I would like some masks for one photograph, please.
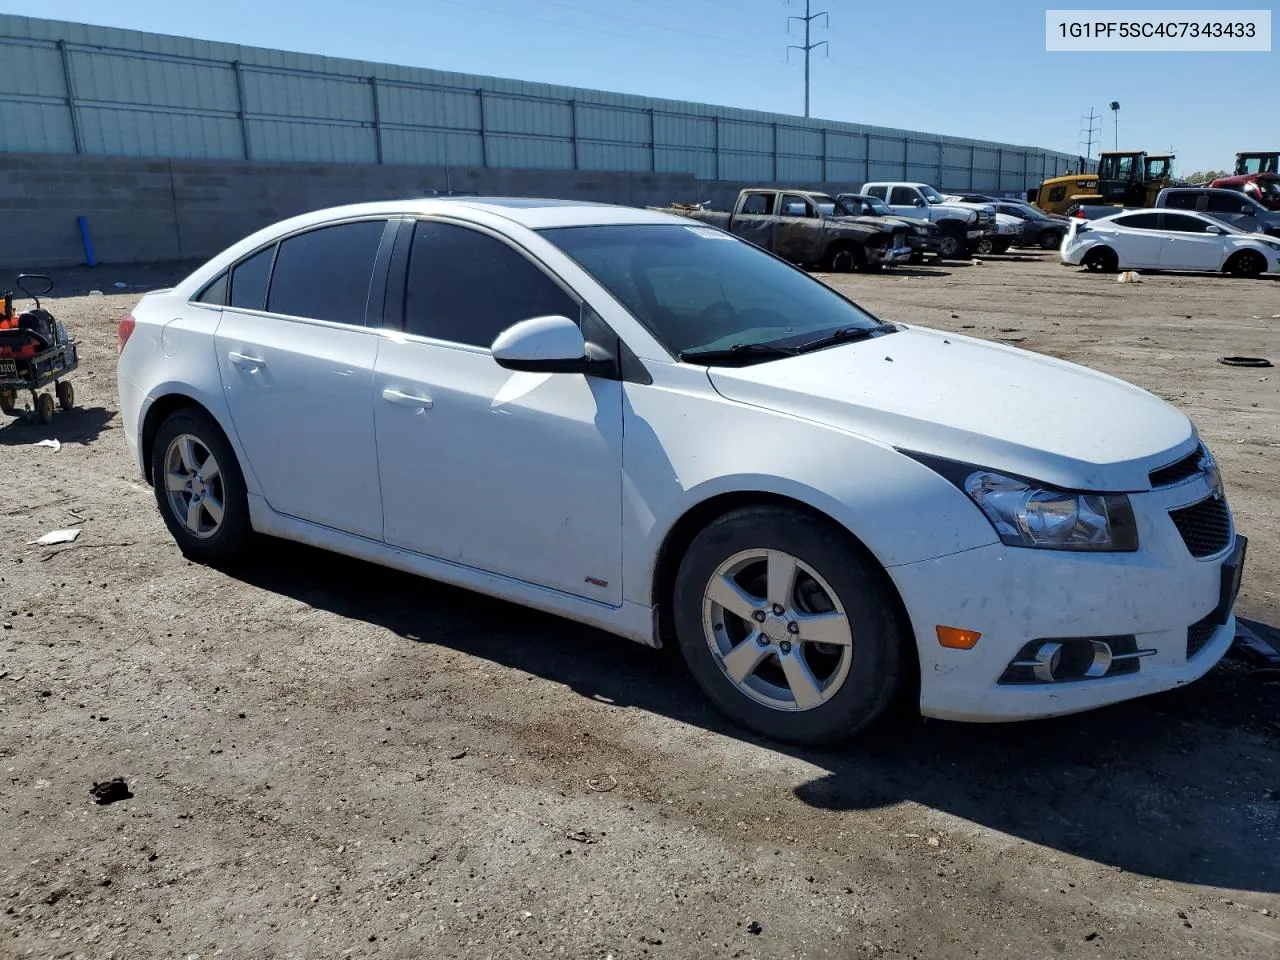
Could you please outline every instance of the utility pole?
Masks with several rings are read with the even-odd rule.
[[[810,56],[813,49],[827,45],[827,41],[812,43],[810,33],[812,22],[820,17],[827,18],[823,26],[830,26],[827,12],[812,13],[810,9],[810,0],[805,0],[805,16],[789,16],[787,25],[789,33],[792,20],[804,22],[805,38],[805,45],[787,45],[788,59],[791,48],[803,51],[805,72],[804,117],[809,119],[810,113]]]
[[[1096,115],[1091,106],[1090,115],[1086,118],[1081,118],[1081,124],[1088,124],[1082,127],[1080,133],[1080,142],[1086,146],[1086,161],[1092,161],[1092,147],[1095,142],[1100,142],[1101,115]]]
[[[1115,137],[1114,142],[1114,149],[1118,151],[1118,120],[1120,107],[1120,103],[1117,101],[1112,101],[1110,104],[1110,108],[1113,113]]]

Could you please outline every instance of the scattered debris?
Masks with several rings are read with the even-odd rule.
[[[129,789],[126,781],[122,778],[116,778],[100,783],[95,782],[89,791],[99,805],[105,805],[124,800],[131,799],[134,795]]]
[[[762,926],[757,920],[752,920],[746,925],[747,932],[753,935],[758,935],[762,933]]]
[[[1139,283],[1143,282],[1141,277],[1136,271],[1123,271],[1117,278],[1117,282],[1122,283]]]
[[[1084,936],[1084,941],[1092,941],[1098,938],[1099,934],[1095,931],[1092,931]]]
[[[74,542],[80,533],[80,528],[70,528],[72,529],[55,530],[45,534],[37,539],[32,541],[28,541],[28,545],[39,545],[46,546]]]
[[[648,935],[640,935],[639,940],[643,943],[654,945],[660,945],[664,942],[660,937],[656,937]]]
[[[577,830],[565,834],[566,838],[580,843],[589,844],[593,844],[597,841],[590,833],[584,830]]]
[[[88,296],[103,296],[103,292],[100,290],[94,289],[89,291]]]
[[[459,760],[465,758],[467,754],[467,750],[464,748],[450,755],[449,760]]]
[[[606,774],[598,774],[587,779],[586,784],[589,789],[596,792],[607,792],[616,788],[617,782],[613,776]]]
[[[61,444],[59,440],[55,439],[43,439],[30,445],[40,447],[46,447],[50,448],[56,452],[60,450]]]
[[[1248,367],[1271,367],[1272,363],[1268,359],[1259,357],[1236,356],[1220,357],[1218,363],[1231,366]]]
[[[1231,651],[1260,667],[1275,669],[1280,667],[1280,631],[1274,631],[1262,624],[1255,621],[1237,618],[1236,633]]]
[[[941,844],[939,838],[935,836],[930,836],[932,837],[927,838],[927,843],[932,847],[937,847]]]

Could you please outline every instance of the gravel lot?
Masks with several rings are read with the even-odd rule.
[[[904,720],[838,751],[793,751],[747,737],[714,715],[671,657],[558,619],[296,546],[267,543],[245,567],[227,573],[188,564],[177,552],[126,453],[114,396],[115,323],[139,296],[112,283],[166,285],[182,267],[63,271],[52,309],[83,341],[78,410],[44,427],[0,420],[0,957],[364,957],[775,958],[1280,957],[1280,679],[1228,659],[1201,682],[1180,691],[1073,718],[1017,725],[977,726]],[[1026,255],[877,275],[828,278],[884,317],[968,332],[1085,363],[1136,382],[1187,409],[1220,459],[1240,528],[1252,538],[1240,612],[1267,625],[1280,622],[1280,373],[1217,364],[1223,354],[1280,357],[1280,282],[1160,275],[1133,286],[1060,267],[1055,255]],[[91,785],[124,776],[134,797],[96,806]],[[73,525],[84,531],[70,548],[27,545],[43,532]],[[59,451],[29,445],[48,436],[63,442]]]

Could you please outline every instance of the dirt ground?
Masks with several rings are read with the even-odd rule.
[[[125,450],[114,392],[115,323],[140,295],[113,282],[161,286],[181,275],[180,267],[64,271],[53,309],[84,343],[78,409],[45,427],[0,418],[0,956],[115,958],[403,957],[742,958],[1280,957],[1280,680],[1230,658],[1190,688],[1078,717],[989,727],[908,720],[833,752],[786,749],[748,737],[713,713],[671,657],[568,622],[301,547],[266,543],[254,561],[228,573],[189,564],[178,554]],[[1161,275],[1131,286],[1074,271],[1040,254],[831,280],[883,317],[959,330],[1083,362],[1138,383],[1186,409],[1220,459],[1239,526],[1252,539],[1239,611],[1269,625],[1280,621],[1280,373],[1219,365],[1220,355],[1280,356],[1280,282]],[[134,796],[107,806],[92,803],[92,784],[122,776]],[[64,526],[83,529],[72,547],[29,546],[38,535]],[[30,444],[59,438],[60,451]]]

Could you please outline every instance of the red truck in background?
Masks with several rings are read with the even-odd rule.
[[[1220,178],[1210,183],[1209,187],[1229,189],[1241,192],[1254,199],[1270,210],[1280,210],[1280,152],[1237,152],[1234,174],[1229,177]]]

